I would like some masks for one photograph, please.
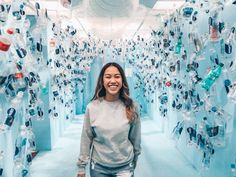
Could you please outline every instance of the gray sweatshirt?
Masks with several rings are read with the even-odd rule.
[[[125,165],[131,162],[137,163],[136,162],[141,151],[141,127],[139,115],[131,124],[128,120],[126,116],[125,106],[122,101],[119,100],[112,102],[107,101],[103,99],[95,100],[89,103],[86,109],[84,120],[83,128],[81,138],[80,155],[77,164],[79,168],[79,174],[85,173],[85,167],[90,159],[90,157],[96,163],[109,167],[117,167]]]

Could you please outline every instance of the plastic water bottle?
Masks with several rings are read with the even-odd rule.
[[[176,126],[175,127],[172,132],[172,135],[173,139],[178,140],[183,130],[184,126],[184,121],[180,121],[182,122],[178,121]]]
[[[36,151],[36,147],[35,136],[31,128],[27,130],[29,131],[27,133],[29,144],[29,148],[28,148],[31,152],[35,152]]]
[[[215,138],[214,145],[215,143],[215,146],[221,147],[225,147],[226,139],[225,140],[226,128],[226,122],[224,118],[225,117],[219,116],[218,115],[215,119],[216,126],[220,127],[218,129],[219,133],[218,134]]]
[[[206,140],[203,152],[202,165],[202,166],[204,169],[208,169],[210,166],[210,162],[211,158],[215,151],[213,148],[213,144],[208,140]]]
[[[206,139],[208,138],[207,133],[207,129],[209,126],[209,124],[207,120],[207,117],[203,117],[203,118],[199,124],[198,123],[198,127],[197,131],[198,129],[197,142],[198,147],[200,150],[204,150],[203,149],[205,145]]]
[[[212,70],[214,71],[212,71],[215,77],[216,78],[217,78],[221,75],[222,69],[222,67],[225,65],[221,63],[214,69]]]
[[[236,101],[236,83],[234,83],[230,85],[229,88],[229,94],[228,92],[227,96],[231,101],[235,103]]]
[[[180,54],[181,53],[182,43],[182,38],[183,37],[179,36],[175,47],[175,54]]]
[[[16,161],[14,162],[13,173],[13,177],[29,177],[29,169],[25,168],[23,164],[22,165],[22,161]]]
[[[20,128],[20,132],[16,140],[15,144],[15,148],[14,161],[22,161],[22,164],[24,164],[25,156],[27,148],[28,142],[26,127],[23,124]]]
[[[8,114],[6,118],[3,122],[4,122],[3,125],[0,126],[0,130],[5,131],[10,129],[14,121],[15,117],[16,110],[14,108],[10,108],[7,110],[7,114]]]
[[[231,54],[232,52],[232,48],[235,36],[235,27],[232,27],[229,35],[225,43],[225,53],[227,54]]]
[[[3,175],[4,166],[3,165],[3,159],[4,155],[3,157],[4,154],[2,150],[0,153],[0,177],[4,176]]]
[[[222,67],[225,65],[221,63],[218,65],[217,66],[217,67],[211,70],[208,74],[206,78],[201,82],[201,86],[206,90],[209,90],[214,83],[216,79],[220,76],[222,72]]]
[[[230,177],[236,177],[236,168],[234,163],[230,165]]]
[[[24,92],[27,88],[27,84],[25,78],[24,79],[24,74],[21,72],[16,72],[15,75],[15,80],[14,87],[17,93],[20,91]]]

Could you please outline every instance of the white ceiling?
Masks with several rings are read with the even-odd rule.
[[[48,9],[49,16],[56,16],[56,19],[67,19],[64,21],[74,24],[77,28],[84,35],[89,32],[103,39],[113,39],[117,38],[126,37],[130,38],[139,33],[146,34],[150,34],[150,30],[158,27],[162,19],[166,14],[170,14],[174,9],[180,7],[186,0],[122,0],[71,0],[72,6],[70,9],[64,8],[61,4],[61,0],[36,0],[41,3],[43,7]],[[35,0],[29,0],[33,2]]]

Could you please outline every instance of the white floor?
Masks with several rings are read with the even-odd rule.
[[[156,122],[150,120],[146,120],[142,122],[142,153],[139,159],[135,173],[135,177],[201,177],[198,173],[174,147],[173,141],[168,138],[163,134],[156,130]],[[58,141],[52,151],[44,152],[40,152],[35,158],[32,165],[31,169],[32,177],[76,177],[77,168],[75,164],[79,153],[79,148],[81,131],[82,123],[82,117],[80,120],[73,123],[69,126],[62,136]]]

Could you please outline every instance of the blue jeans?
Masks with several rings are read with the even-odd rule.
[[[90,177],[134,177],[133,174],[133,168],[132,163],[119,167],[106,167],[92,161],[90,164]]]

